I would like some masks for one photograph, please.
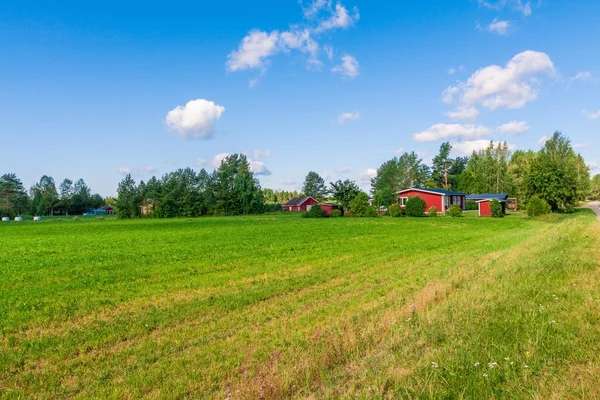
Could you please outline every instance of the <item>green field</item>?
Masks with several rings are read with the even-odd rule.
[[[487,218],[359,219],[344,218],[312,220],[293,215],[163,220],[106,220],[25,222],[0,224],[0,398],[246,398],[558,398],[600,398],[600,280],[599,225],[589,209],[572,214],[531,220],[516,213],[500,220]]]

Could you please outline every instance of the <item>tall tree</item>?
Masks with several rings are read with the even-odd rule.
[[[46,175],[44,175],[37,184],[36,184],[31,188],[32,200],[32,213],[38,215],[52,215],[54,209],[58,203],[59,198],[54,179]]]
[[[338,202],[342,207],[344,211],[350,208],[350,204],[359,193],[361,193],[361,190],[355,182],[351,180],[347,179],[343,181],[341,180],[330,183],[330,192],[334,200]]]
[[[116,204],[118,211],[118,218],[131,218],[137,216],[136,191],[136,184],[130,173],[118,184]]]
[[[306,196],[310,196],[320,201],[324,200],[328,194],[328,191],[324,180],[317,172],[312,171],[307,174],[304,182],[302,191]]]
[[[423,160],[414,152],[402,154],[400,157],[396,157],[383,163],[377,171],[377,175],[371,180],[371,192],[374,194],[385,188],[394,192],[411,187],[423,187],[426,181],[428,181],[430,174],[429,167],[423,163]]]
[[[14,173],[7,173],[0,177],[0,212],[9,216],[14,216],[26,213],[29,205],[29,199],[22,183]]]
[[[435,184],[435,188],[443,188],[448,189],[450,185],[451,178],[445,174],[451,169],[454,160],[450,159],[450,154],[452,147],[449,142],[444,142],[440,147],[438,154],[434,157],[432,161],[431,176],[431,181]],[[446,178],[448,178],[448,182],[446,182]]]

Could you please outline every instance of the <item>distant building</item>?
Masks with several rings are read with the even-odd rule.
[[[283,211],[309,211],[314,205],[318,205],[320,203],[311,196],[306,197],[302,197],[294,198],[290,199],[287,203],[283,205]]]
[[[508,200],[508,194],[473,194],[467,196],[467,200],[472,201],[476,201],[478,204],[479,216],[484,217],[492,217],[491,206],[491,200],[498,200],[502,207],[502,213],[505,214]]]
[[[442,189],[420,188],[412,188],[408,189],[402,190],[397,193],[398,200],[398,204],[403,208],[406,204],[409,198],[419,196],[426,202],[426,210],[432,207],[436,207],[438,211],[445,214],[449,207],[453,205],[457,205],[464,211],[466,207],[465,193],[446,190]]]
[[[340,206],[338,204],[332,203],[323,203],[318,205],[324,210],[326,215],[329,216],[330,216],[332,211],[335,210],[339,210]]]
[[[102,207],[93,211],[93,214],[100,215],[113,215],[114,213],[114,208],[110,206],[105,206],[103,207]]]

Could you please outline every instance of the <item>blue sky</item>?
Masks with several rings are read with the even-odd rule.
[[[57,180],[83,178],[96,192],[114,196],[118,181],[129,171],[138,181],[186,166],[211,169],[224,153],[247,152],[264,188],[298,190],[307,172],[314,169],[328,180],[354,178],[366,189],[374,169],[403,149],[417,151],[428,162],[445,139],[454,144],[456,155],[467,154],[491,141],[506,140],[516,149],[539,149],[543,137],[559,129],[570,137],[596,174],[600,156],[596,138],[600,122],[600,27],[597,23],[600,1],[519,0],[389,1],[274,0],[257,2],[127,2],[105,1],[101,5],[70,2],[15,1],[0,8],[0,129],[1,143],[0,172],[15,172],[28,187],[46,173]]]

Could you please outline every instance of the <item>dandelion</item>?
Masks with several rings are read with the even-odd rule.
[[[475,364],[474,362],[474,367],[478,367],[480,364],[480,362],[476,362]]]
[[[499,365],[495,362],[490,362],[492,363],[488,363],[488,367],[490,368],[494,368],[498,366]]]
[[[436,362],[432,362],[431,365],[433,368],[438,368],[438,364]]]

